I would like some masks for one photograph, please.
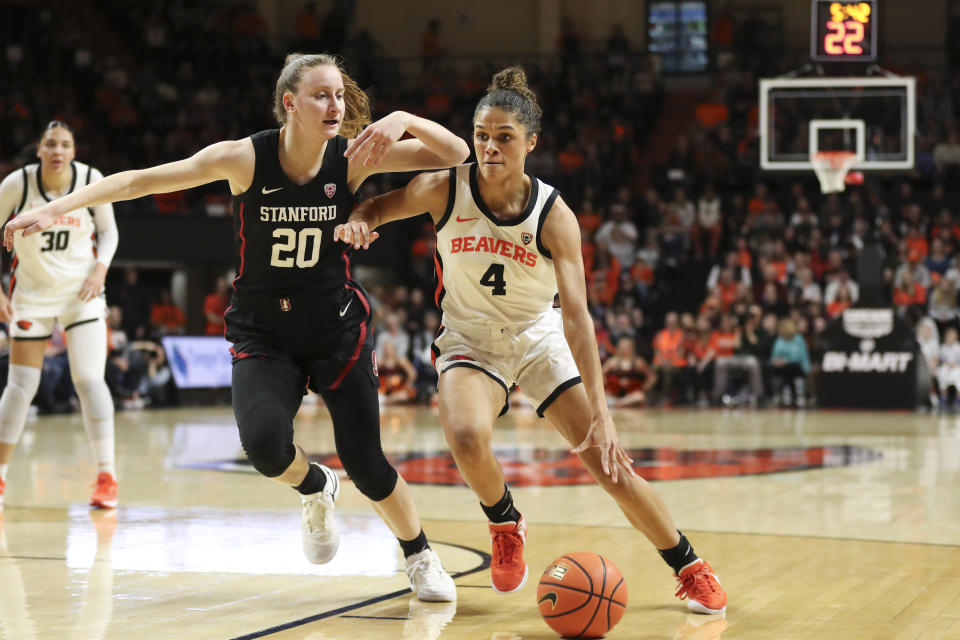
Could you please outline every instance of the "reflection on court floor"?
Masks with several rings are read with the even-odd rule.
[[[626,616],[607,637],[686,640],[716,638],[960,638],[960,500],[960,427],[955,417],[906,414],[621,412],[615,415],[625,444],[638,457],[638,469],[657,483],[678,524],[718,572],[731,598],[726,618],[690,616],[673,594],[673,579],[652,548],[567,453],[569,448],[547,423],[519,410],[497,423],[494,442],[530,527],[526,556],[532,570],[529,584],[516,594],[497,596],[488,585],[489,536],[475,497],[461,483],[444,445],[435,413],[399,407],[385,412],[382,433],[385,449],[409,479],[427,534],[459,586],[457,604],[430,604],[411,599],[396,542],[363,497],[347,481],[336,508],[343,537],[340,552],[331,564],[314,567],[301,558],[298,499],[293,492],[248,472],[229,408],[121,414],[118,418],[121,508],[114,512],[91,512],[85,504],[92,474],[79,416],[48,418],[32,422],[11,468],[0,533],[0,639],[60,639],[356,638],[523,640],[557,638],[538,616],[535,600],[536,576],[555,556],[575,550],[605,554],[622,569],[630,592]],[[298,420],[298,442],[316,456],[332,462],[333,439],[323,410],[305,410]]]

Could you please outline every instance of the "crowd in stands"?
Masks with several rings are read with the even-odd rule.
[[[815,402],[821,331],[859,298],[858,257],[867,244],[883,250],[884,299],[915,326],[939,385],[931,391],[937,399],[960,382],[960,346],[957,342],[960,226],[957,216],[960,152],[960,75],[921,69],[897,69],[918,76],[917,170],[902,175],[872,176],[841,194],[821,195],[813,177],[773,177],[758,170],[757,77],[787,70],[772,57],[736,51],[737,25],[724,13],[723,48],[727,65],[714,73],[685,130],[669,140],[658,134],[665,91],[653,57],[636,50],[618,27],[602,42],[586,42],[566,20],[555,58],[522,61],[544,108],[543,132],[526,170],[559,188],[580,220],[588,296],[612,405],[800,405]],[[74,29],[39,10],[19,9],[42,37],[7,49],[0,81],[0,169],[4,174],[25,159],[42,122],[57,116],[74,124],[81,157],[108,172],[186,157],[205,144],[274,126],[269,110],[275,77],[290,44],[273,39],[253,3],[191,3],[181,0],[111,9],[119,0],[94,0],[110,36],[96,57],[86,52]],[[295,20],[296,47],[309,50],[333,41],[362,87],[370,87],[375,117],[399,108],[423,114],[467,137],[474,106],[495,69],[483,63],[464,73],[444,64],[442,24],[424,20],[422,72],[413,76],[400,74],[368,33],[353,28],[352,2],[339,1],[323,16],[309,3]],[[390,231],[402,247],[392,271],[401,281],[369,285],[377,312],[377,349],[384,402],[430,402],[437,384],[429,349],[440,319],[433,306],[433,226],[416,219]],[[149,397],[159,404],[171,401],[162,352],[143,345],[166,332],[182,331],[185,319],[166,293],[145,291],[129,273],[123,286],[111,292],[111,386],[122,401]],[[229,195],[222,184],[120,206],[165,213],[228,215]],[[208,334],[220,334],[227,296],[226,280],[203,303]],[[410,176],[378,177],[362,188],[365,196],[400,184]],[[671,150],[665,161],[652,166],[649,158],[662,148]],[[375,250],[357,261],[377,260]],[[72,81],[50,82],[51,73]]]

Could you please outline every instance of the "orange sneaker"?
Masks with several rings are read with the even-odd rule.
[[[680,574],[675,576],[678,584],[676,594],[680,599],[688,599],[687,608],[693,612],[707,614],[715,614],[724,612],[727,602],[727,596],[712,568],[709,564],[702,560],[698,560],[681,570]]]
[[[107,509],[111,509],[116,508],[117,504],[118,486],[116,481],[110,473],[102,472],[98,475],[91,498],[90,505],[98,508]]]
[[[524,586],[528,577],[528,568],[523,557],[523,551],[527,528],[525,520],[521,515],[519,522],[512,522],[497,524],[489,523],[489,529],[492,540],[491,579],[493,589],[498,593],[504,594],[516,591]]]

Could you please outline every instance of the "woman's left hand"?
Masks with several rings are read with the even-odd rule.
[[[614,424],[609,414],[605,412],[602,417],[594,417],[586,437],[582,443],[570,452],[574,454],[579,454],[594,446],[600,449],[602,469],[606,475],[610,476],[614,483],[618,483],[619,471],[621,467],[628,473],[633,476],[637,475],[632,466],[633,461],[626,453],[621,444]]]
[[[78,297],[85,302],[91,301],[102,293],[104,290],[105,279],[107,271],[107,266],[97,263],[90,275],[83,284]]]
[[[377,166],[383,159],[393,144],[399,140],[406,131],[410,115],[402,111],[396,111],[367,126],[346,151],[343,156],[361,161],[364,166]]]

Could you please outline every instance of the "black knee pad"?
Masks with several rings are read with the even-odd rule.
[[[271,402],[260,404],[250,409],[238,423],[240,439],[247,456],[256,470],[267,477],[276,477],[282,474],[294,460],[296,451],[293,442],[292,421],[287,417],[287,410],[284,404]]]
[[[380,452],[378,457],[373,460],[366,460],[360,464],[349,464],[341,455],[341,460],[346,471],[358,490],[366,497],[374,502],[378,502],[390,496],[396,486],[399,474]]]

